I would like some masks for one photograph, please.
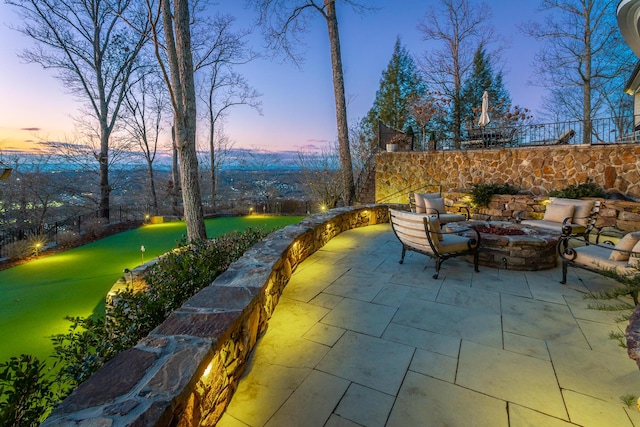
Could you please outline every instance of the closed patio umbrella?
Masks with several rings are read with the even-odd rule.
[[[482,106],[480,120],[479,118],[478,124],[479,126],[484,127],[490,122],[490,118],[488,112],[488,92],[484,91],[482,98]]]

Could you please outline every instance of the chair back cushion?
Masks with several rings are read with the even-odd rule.
[[[546,206],[546,209],[544,215],[543,220],[548,221],[561,223],[567,218],[572,218],[574,213],[574,205],[567,205],[551,203]]]
[[[595,202],[592,200],[583,200],[560,198],[553,198],[551,204],[564,205],[574,205],[574,210],[573,217],[571,222],[575,224],[586,226],[588,225],[589,218],[593,210]]]
[[[424,203],[425,209],[427,214],[436,214],[435,210],[439,214],[446,214],[446,208],[444,202],[444,198],[425,198]]]
[[[437,198],[441,197],[441,193],[437,192],[438,193],[414,193],[415,204],[416,208],[416,213],[426,213],[425,200],[430,199]]]

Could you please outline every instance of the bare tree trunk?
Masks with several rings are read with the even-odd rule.
[[[457,150],[461,148],[461,105],[462,71],[459,31],[459,27],[453,28],[454,38],[457,42],[451,47],[453,55],[453,95],[452,99],[453,103],[453,134],[454,146]]]
[[[172,139],[172,164],[171,175],[173,184],[172,188],[171,197],[171,204],[174,215],[178,215],[180,213],[178,209],[180,190],[180,179],[179,164],[177,146],[176,138],[175,133],[175,124],[171,129]]]
[[[174,108],[175,136],[176,145],[179,161],[180,179],[188,241],[193,242],[206,239],[206,231],[200,193],[198,164],[195,146],[196,104],[193,63],[191,49],[189,7],[188,0],[174,0],[173,17],[170,5],[170,0],[162,0],[162,18],[165,35],[171,80],[172,102]],[[173,22],[175,22],[175,36],[174,31]]]
[[[352,162],[349,143],[349,133],[346,109],[346,103],[343,72],[338,29],[338,24],[335,6],[335,0],[325,0],[326,13],[331,51],[331,57],[336,108],[337,125],[339,149],[344,196],[344,201],[346,205],[351,205],[354,199],[355,191]]]
[[[111,189],[109,183],[109,163],[108,159],[109,143],[109,137],[110,133],[105,127],[101,126],[101,135],[100,152],[98,156],[99,168],[99,177],[100,199],[99,207],[100,217],[109,221],[110,212],[110,195]]]
[[[216,85],[212,82],[209,92],[209,97],[208,110],[210,127],[209,128],[209,137],[210,159],[210,165],[211,169],[210,172],[211,194],[211,201],[213,212],[216,212],[216,205],[215,201],[216,193],[216,185],[215,140],[215,116],[213,106],[213,96]]]
[[[592,132],[591,130],[592,126],[591,122],[592,114],[591,95],[592,89],[591,85],[592,73],[592,56],[591,27],[590,16],[587,12],[585,15],[585,41],[584,64],[584,74],[582,77],[584,82],[583,89],[583,115],[584,119],[583,130],[583,144],[591,144],[592,141],[591,136]]]
[[[147,157],[147,162],[150,184],[150,189],[152,198],[153,212],[154,215],[159,215],[159,210],[158,201],[155,183],[153,164],[153,161]]]
[[[214,144],[212,138],[210,145],[210,157],[211,169],[210,174],[211,196],[211,204],[213,212],[217,211],[216,210],[216,182],[215,153],[215,149]]]
[[[114,128],[132,73],[136,66],[136,58],[147,39],[148,27],[135,19],[125,24],[131,2],[126,1],[109,3],[101,0],[60,1],[37,0],[6,1],[15,7],[21,19],[19,30],[36,42],[33,48],[25,49],[21,55],[28,62],[40,63],[45,69],[55,69],[61,82],[88,106],[89,115],[96,119],[100,128],[91,130],[98,132],[100,147],[92,153],[98,163],[99,177],[99,216],[108,221],[111,187],[109,183],[109,139]],[[127,27],[131,24],[142,24],[134,31]]]

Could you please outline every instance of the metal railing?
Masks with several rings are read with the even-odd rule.
[[[493,148],[512,147],[541,146],[569,144],[603,144],[640,143],[640,130],[636,130],[634,123],[640,122],[640,118],[631,116],[600,118],[587,121],[579,120],[550,123],[503,126],[492,126],[491,124],[484,128],[476,127],[463,131],[459,143],[461,149]],[[447,150],[456,148],[452,136],[442,141],[438,141],[438,148]]]
[[[67,218],[63,220],[11,230],[6,230],[0,231],[0,259],[6,256],[5,251],[6,246],[19,241],[34,239],[45,241],[47,244],[58,243],[58,237],[60,233],[67,232],[73,232],[79,235],[86,231],[86,227],[90,226],[98,221],[104,221],[100,217],[100,210]],[[136,212],[129,212],[121,207],[111,208],[111,218],[105,224],[111,224],[134,220],[140,220],[143,218]]]

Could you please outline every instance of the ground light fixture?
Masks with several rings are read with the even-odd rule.
[[[129,283],[132,284],[133,282],[133,273],[129,268],[125,268],[123,271],[125,280],[125,284],[127,284],[127,273],[129,276]]]
[[[141,259],[143,265],[144,263],[144,254],[146,250],[145,246],[143,244],[140,248],[141,254]]]

